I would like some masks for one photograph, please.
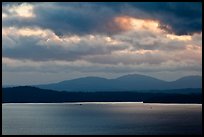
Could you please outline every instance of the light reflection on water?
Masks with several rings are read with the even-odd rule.
[[[47,134],[61,135],[92,134],[135,134],[139,135],[166,134],[202,134],[202,105],[194,104],[166,104],[134,103],[128,102],[130,103],[71,103],[73,104],[65,103],[59,103],[47,104],[43,103],[37,104],[3,104],[2,113],[2,134],[36,134],[40,135]]]

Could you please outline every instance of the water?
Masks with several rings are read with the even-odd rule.
[[[129,135],[133,134],[138,135],[143,135],[180,134],[202,134],[202,104],[160,104],[138,103],[112,103],[73,103],[37,104],[20,104],[16,103],[12,104],[3,104],[2,113],[2,135],[16,135],[20,134],[27,135],[89,135],[93,134],[104,135],[113,135],[111,134],[120,135]]]

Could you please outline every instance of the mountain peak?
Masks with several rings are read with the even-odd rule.
[[[146,78],[151,76],[149,76],[138,74],[127,74],[129,75],[124,75],[117,78],[117,79],[128,78],[134,78],[132,77],[136,78],[134,77],[141,78]]]

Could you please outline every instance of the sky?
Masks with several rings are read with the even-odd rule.
[[[175,80],[184,76],[194,75],[198,75],[202,76],[202,4],[199,2],[102,2],[49,2],[34,2],[30,3],[14,2],[6,2],[2,4],[2,85],[27,85],[58,82],[81,77],[91,76],[95,76],[107,78],[115,78],[123,75],[132,74],[141,74],[169,81]]]

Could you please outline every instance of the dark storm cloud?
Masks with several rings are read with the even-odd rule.
[[[132,3],[132,6],[146,12],[147,13],[153,18],[158,19],[161,23],[161,28],[166,29],[171,32],[177,34],[177,35],[190,34],[197,32],[201,32],[202,30],[202,6],[201,2],[153,2],[151,3]],[[166,27],[167,25],[170,26],[170,29]]]
[[[94,6],[93,4],[89,3],[52,3],[46,4],[48,3],[44,3],[40,4],[36,4],[34,7],[34,11],[33,11],[36,16],[35,18],[22,18],[16,17],[4,19],[2,23],[3,23],[4,26],[12,26],[14,25],[19,27],[32,26],[36,26],[53,30],[56,34],[60,35],[67,34],[76,34],[80,35],[84,34],[103,33],[114,33],[112,32],[114,31],[107,27],[109,26],[111,22],[110,21],[113,17],[117,15],[113,10],[103,6]],[[118,29],[114,29],[115,32]],[[5,13],[7,13],[5,9]]]
[[[65,7],[60,5],[55,7],[54,5],[53,10],[48,10],[41,8],[36,8],[35,12],[37,15],[41,15],[42,16],[38,16],[38,20],[40,20],[40,22],[48,22],[45,24],[46,23],[39,24],[44,28],[48,27],[47,26],[56,32],[56,34],[67,34],[71,33],[82,35],[82,34],[103,33],[109,32],[110,31],[106,28],[106,24],[114,15],[114,14],[112,10],[101,7],[101,8],[90,7],[90,5],[79,5],[73,4],[75,5],[67,4],[68,3],[64,4],[68,6]],[[109,14],[104,14],[107,13]]]
[[[126,15],[136,17],[136,18],[153,19],[159,20],[161,25],[160,27],[172,33],[179,35],[196,33],[197,32],[201,32],[202,22],[202,7],[201,3],[197,2],[182,2],[178,3],[170,2],[154,2],[150,3],[142,2],[135,2],[123,3],[119,2],[117,3],[113,2],[109,3],[104,2],[94,3],[84,2],[86,3],[65,3],[28,3],[30,4],[34,4],[34,11],[33,11],[36,16],[35,18],[27,19],[17,17],[7,18],[3,20],[3,26],[10,26],[14,25],[19,27],[30,26],[37,26],[43,28],[47,28],[53,30],[56,34],[60,35],[67,34],[78,34],[78,35],[99,33],[106,34],[112,34],[117,33],[121,31],[113,21],[114,17]],[[4,7],[2,12],[8,13]],[[7,3],[2,5],[3,7],[9,3]]]

